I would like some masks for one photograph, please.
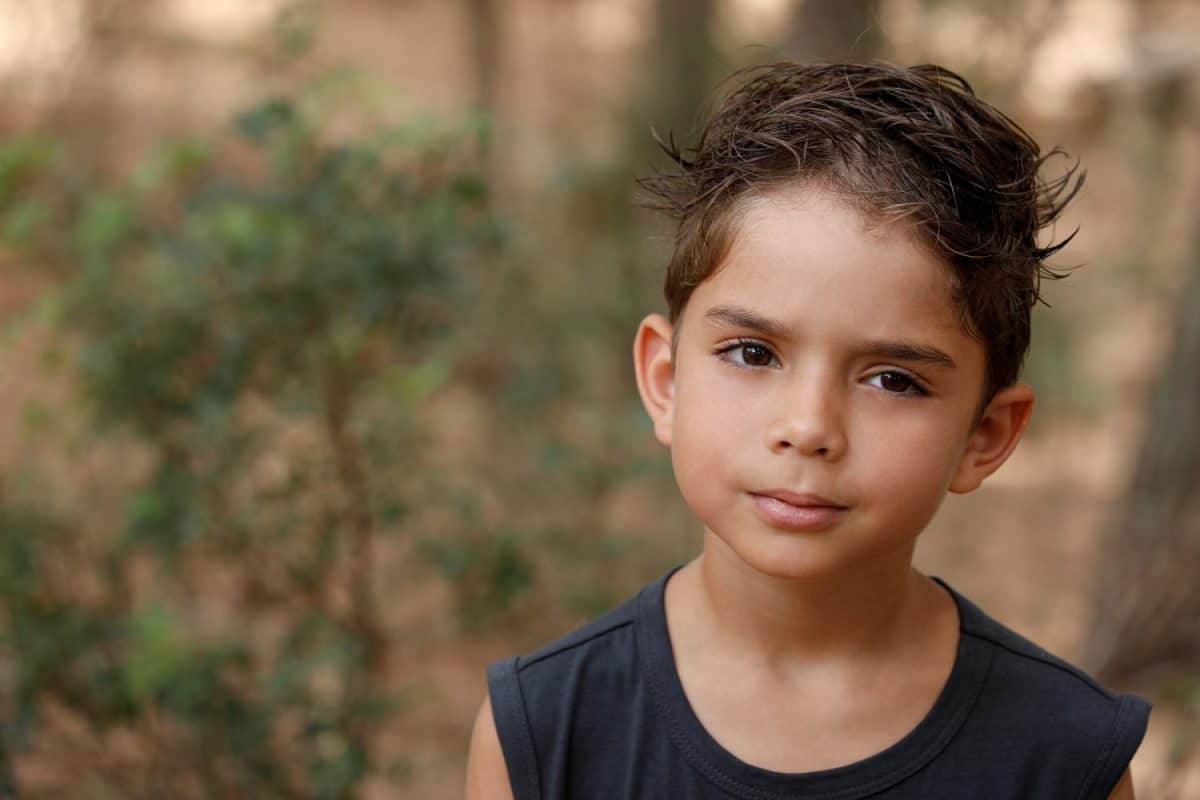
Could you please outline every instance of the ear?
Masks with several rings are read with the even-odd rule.
[[[949,486],[949,491],[962,494],[973,491],[1005,462],[1017,444],[1031,416],[1034,404],[1034,392],[1028,384],[1016,383],[998,392],[989,404],[969,437],[968,443]]]
[[[671,358],[672,324],[660,314],[651,314],[644,318],[638,327],[633,346],[633,358],[638,389],[644,406],[654,425],[655,435],[659,442],[667,446],[671,446],[674,402],[674,365]]]

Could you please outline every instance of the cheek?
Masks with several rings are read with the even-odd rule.
[[[713,414],[711,405],[700,408],[683,403],[678,406],[674,422],[671,457],[677,478],[685,492],[690,488],[710,483],[728,468],[730,460],[736,456],[737,449],[736,443],[741,435],[736,428],[736,422]]]
[[[752,425],[757,413],[746,406],[746,398],[731,396],[728,384],[717,381],[690,381],[677,397],[672,434],[671,459],[677,482],[685,499],[702,517],[704,508],[729,502],[718,497],[740,479],[743,462],[757,439]]]
[[[708,528],[720,529],[724,518],[736,500],[736,492],[741,484],[727,454],[713,440],[713,436],[694,435],[675,440],[671,450],[672,467],[680,495],[695,518]]]
[[[962,452],[961,444],[955,436],[949,435],[940,421],[935,421],[928,415],[905,420],[893,417],[883,429],[874,431],[859,439],[871,451],[867,461],[874,465],[872,483],[882,496],[919,507],[932,505],[935,509],[945,494]]]

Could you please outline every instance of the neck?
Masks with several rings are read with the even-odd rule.
[[[799,578],[769,576],[750,566],[716,535],[706,529],[704,552],[695,563],[694,588],[711,633],[737,645],[737,650],[765,665],[802,665],[891,653],[913,636],[910,624],[928,610],[928,580],[910,567],[914,543],[846,572]]]

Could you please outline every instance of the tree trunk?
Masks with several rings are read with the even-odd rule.
[[[1147,407],[1147,424],[1132,481],[1106,532],[1093,604],[1093,622],[1085,651],[1085,665],[1104,680],[1119,683],[1138,671],[1154,666],[1196,666],[1200,661],[1200,239],[1197,235],[1193,267],[1178,298],[1172,350],[1163,365]]]
[[[487,116],[487,125],[479,131],[477,145],[484,172],[493,181],[496,177],[494,136],[495,119],[498,108],[498,86],[501,64],[502,33],[496,0],[466,0],[466,19],[468,23],[475,110]]]
[[[655,34],[652,40],[652,52],[654,83],[652,90],[652,124],[666,139],[666,130],[675,131],[677,140],[692,141],[699,121],[706,116],[705,102],[708,98],[718,59],[711,33],[715,4],[714,0],[657,0],[655,7]]]

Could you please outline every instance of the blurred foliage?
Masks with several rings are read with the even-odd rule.
[[[33,136],[0,147],[0,229],[6,246],[58,279],[27,323],[46,323],[70,384],[86,410],[85,449],[116,442],[121,460],[110,464],[119,512],[111,522],[88,503],[56,502],[48,478],[37,493],[0,491],[0,608],[4,727],[0,784],[13,785],[12,754],[36,743],[50,709],[65,709],[83,719],[103,750],[115,730],[135,736],[132,751],[83,770],[98,796],[349,798],[370,775],[397,771],[371,754],[371,734],[398,706],[386,682],[391,637],[377,587],[377,556],[408,522],[409,509],[434,486],[412,416],[454,369],[450,332],[479,294],[479,272],[504,242],[469,154],[471,132],[423,122],[384,127],[358,119],[328,81],[258,105],[236,118],[234,137],[169,144],[120,179],[90,174],[50,140]],[[504,603],[531,579],[516,541],[465,559],[448,543],[440,558],[457,571],[482,563],[484,603]],[[47,447],[66,447],[43,411],[32,413]],[[207,583],[225,576],[226,593]]]
[[[7,622],[0,647],[3,729],[0,781],[16,785],[14,763],[78,763],[85,797],[358,797],[369,780],[399,782],[413,774],[407,753],[382,746],[403,710],[426,699],[403,684],[394,664],[439,635],[508,629],[537,640],[603,610],[689,551],[688,526],[669,473],[634,392],[628,362],[629,333],[655,300],[639,266],[647,263],[646,224],[632,213],[628,164],[564,164],[536,208],[493,195],[479,161],[485,118],[393,120],[400,104],[386,86],[337,71],[287,96],[270,98],[236,117],[230,135],[165,143],[120,176],[105,175],[46,136],[11,140],[0,147],[0,244],[53,281],[35,306],[5,332],[45,331],[45,365],[60,372],[69,399],[37,397],[25,407],[25,435],[37,438],[38,461],[0,479],[0,610]],[[422,610],[432,589],[451,601],[432,618]],[[25,796],[62,791],[52,780],[21,787]],[[655,535],[630,527],[654,518]]]

